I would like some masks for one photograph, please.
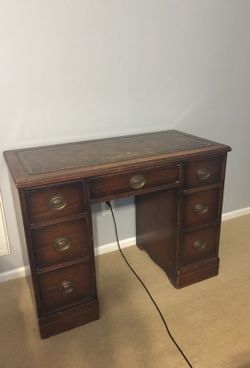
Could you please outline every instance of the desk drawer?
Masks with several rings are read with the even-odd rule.
[[[209,158],[211,159],[199,160],[186,163],[184,169],[184,184],[185,188],[187,188],[206,185],[210,185],[221,181],[222,157]]]
[[[201,225],[205,225],[207,223],[214,221],[218,219],[218,210],[220,194],[220,188],[216,188],[214,189],[206,190],[192,194],[184,195],[183,206],[183,226],[184,228],[197,226]]]
[[[181,239],[180,254],[180,262],[182,266],[186,266],[196,262],[202,261],[211,257],[216,256],[217,242],[217,238],[218,230],[217,226],[213,226],[202,229],[186,233],[183,234]]]
[[[46,312],[59,308],[62,308],[66,306],[80,301],[89,296],[93,295],[92,286],[92,275],[91,262],[87,262],[85,263],[81,263],[76,265],[53,271],[49,272],[39,275],[39,282],[42,305],[43,311]]]
[[[37,267],[40,268],[62,263],[86,256],[90,255],[90,244],[91,234],[89,234],[89,228],[87,218],[86,217],[74,220],[51,225],[35,229],[32,230],[32,234],[33,244]]]
[[[173,184],[179,180],[179,166],[170,166],[166,167],[144,170],[139,170],[135,172],[131,172],[123,174],[115,175],[110,175],[98,178],[99,177],[94,178],[90,180],[90,195],[92,200],[95,199],[107,198],[107,197],[131,193],[132,195],[138,191],[144,189],[166,185],[173,183]]]
[[[83,185],[81,182],[69,184],[59,185],[40,189],[28,190],[26,192],[26,196],[28,208],[29,216],[30,223],[36,223],[70,215],[80,213],[85,211],[85,203],[83,191]]]

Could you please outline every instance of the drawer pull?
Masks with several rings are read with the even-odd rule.
[[[200,203],[200,204],[195,205],[194,210],[195,213],[198,214],[204,214],[208,212],[208,206]]]
[[[68,250],[71,246],[72,245],[71,240],[65,237],[61,237],[56,239],[55,239],[53,243],[53,246],[56,251],[61,252]]]
[[[48,204],[49,208],[53,209],[54,210],[59,210],[63,209],[66,205],[67,203],[66,199],[62,196],[61,195],[57,195],[50,198]]]
[[[211,172],[208,168],[200,168],[197,172],[197,176],[199,179],[204,181],[209,179],[210,178],[212,173]]]
[[[194,241],[193,245],[195,249],[199,249],[200,250],[205,249],[207,245],[206,245],[205,241],[199,240],[195,240],[197,241]]]
[[[130,178],[129,183],[132,189],[139,189],[143,187],[145,185],[146,181],[144,176],[142,175],[135,175]]]
[[[64,280],[58,288],[59,293],[62,294],[68,294],[72,292],[75,288],[76,285],[74,281]]]

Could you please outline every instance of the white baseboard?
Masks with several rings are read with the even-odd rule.
[[[29,266],[25,266],[27,267],[22,267],[18,268],[5,272],[0,273],[0,282],[3,282],[9,280],[18,278],[23,277],[30,274],[30,270]],[[246,207],[241,209],[225,213],[222,216],[222,221],[225,221],[233,219],[241,216],[250,214],[250,207]],[[97,256],[115,251],[119,248],[117,248],[117,242],[112,242],[114,243],[110,243],[102,245],[96,248],[95,249],[95,255]],[[136,239],[135,237],[131,237],[120,241],[121,248],[125,248],[136,244]]]
[[[95,254],[96,256],[111,252],[118,250],[117,242],[115,242],[111,243],[105,244],[95,248]],[[121,248],[124,248],[135,245],[136,243],[136,239],[135,237],[131,237],[123,240],[120,240],[120,244]]]
[[[2,282],[18,278],[24,277],[30,274],[30,267],[28,266],[24,266],[12,270],[0,273],[0,282]]]
[[[250,207],[245,207],[247,208],[244,208],[229,212],[222,214],[222,221],[225,221],[233,219],[241,216],[250,214]]]

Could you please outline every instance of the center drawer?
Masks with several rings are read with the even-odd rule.
[[[39,228],[32,229],[33,246],[36,260],[37,267],[40,268],[51,266],[73,260],[82,257],[90,255],[90,242],[91,236],[89,233],[88,219],[84,217],[78,219],[46,226]]]
[[[167,185],[178,182],[179,178],[179,168],[176,164],[176,166],[162,167],[153,169],[139,170],[135,172],[131,172],[123,174],[102,176],[101,178],[97,177],[90,179],[90,196],[92,200],[109,198],[118,195],[132,194],[132,195],[138,191],[161,186]]]

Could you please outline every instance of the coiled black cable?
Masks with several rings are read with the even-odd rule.
[[[157,310],[169,336],[172,341],[190,368],[194,368],[193,367],[191,363],[187,357],[174,338],[171,333],[167,323],[162,314],[157,304],[153,298],[150,292],[144,283],[129,263],[122,250],[120,244],[117,227],[116,221],[111,203],[108,200],[106,203],[107,205],[110,209],[112,216],[114,224],[115,234],[118,247],[119,250],[123,258],[127,265],[138,280],[144,288],[152,302]]]

